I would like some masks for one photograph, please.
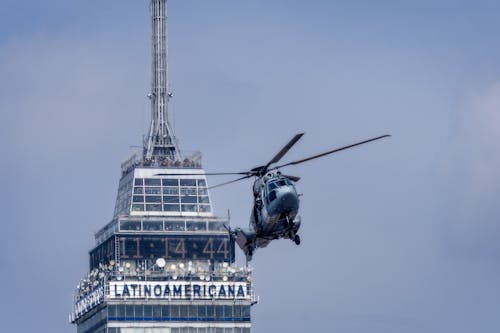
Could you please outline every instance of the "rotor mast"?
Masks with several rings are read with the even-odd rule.
[[[169,90],[168,77],[168,64],[167,60],[168,54],[167,13],[167,0],[150,0],[150,8],[152,23],[152,61],[151,68],[152,72],[151,81],[151,93],[148,95],[151,101],[151,121],[147,140],[144,144],[144,159],[149,160],[159,157],[169,158],[174,161],[181,160],[180,153],[174,133],[169,121],[168,108],[168,103],[172,95]]]

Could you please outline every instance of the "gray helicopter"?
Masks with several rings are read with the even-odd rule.
[[[245,172],[213,173],[206,173],[206,175],[241,175],[243,177],[210,187],[212,188],[222,186],[256,176],[253,186],[254,203],[248,228],[240,228],[232,229],[226,227],[239,246],[245,253],[247,261],[251,260],[256,249],[265,247],[273,240],[281,238],[292,240],[298,246],[301,241],[298,233],[301,223],[300,219],[297,215],[299,208],[299,195],[295,187],[294,183],[300,180],[300,177],[282,174],[280,170],[281,168],[302,163],[350,148],[391,136],[387,135],[379,136],[302,159],[273,167],[305,133],[299,133],[292,138],[266,165],[257,167]]]

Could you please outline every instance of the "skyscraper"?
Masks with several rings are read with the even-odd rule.
[[[152,70],[150,99],[151,103],[151,124],[141,155],[134,155],[122,164],[114,215],[111,221],[95,234],[95,247],[90,251],[89,272],[77,285],[74,307],[69,320],[76,325],[78,333],[248,333],[251,327],[250,308],[256,301],[252,286],[251,271],[248,266],[238,267],[235,263],[235,246],[225,227],[230,219],[214,216],[205,173],[201,164],[201,155],[182,156],[168,118],[168,102],[171,97],[168,85],[167,42],[167,11],[166,0],[150,0],[152,27]]]

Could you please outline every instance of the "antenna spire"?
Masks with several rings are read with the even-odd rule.
[[[144,158],[150,160],[156,157],[166,157],[175,160],[181,160],[180,151],[168,117],[168,104],[169,100],[172,96],[169,90],[168,77],[168,65],[167,60],[168,54],[167,13],[167,0],[150,0],[150,8],[152,23],[152,63],[151,92],[149,95],[151,102],[151,120],[148,138],[144,145]]]

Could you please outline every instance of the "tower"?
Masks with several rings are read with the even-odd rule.
[[[252,285],[252,275],[250,266],[239,267],[235,262],[235,244],[226,229],[229,224],[229,218],[217,217],[213,212],[207,181],[199,153],[188,157],[181,157],[168,117],[168,101],[171,96],[168,89],[166,9],[166,0],[152,0],[150,5],[153,31],[152,44],[151,125],[142,156],[134,155],[121,164],[121,176],[112,220],[95,234],[95,247],[90,251],[89,271],[78,284],[75,294],[74,307],[70,315],[70,322],[76,324],[79,333],[249,333],[251,328],[250,309],[256,300]]]

